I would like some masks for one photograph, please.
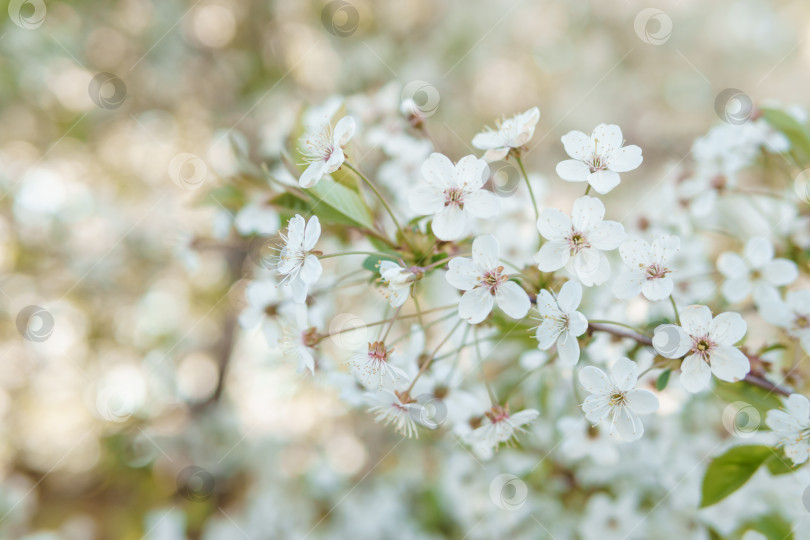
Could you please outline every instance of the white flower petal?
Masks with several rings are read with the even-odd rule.
[[[476,217],[484,219],[490,218],[495,216],[499,213],[501,206],[501,200],[493,193],[484,189],[480,189],[464,197],[464,211]]]
[[[674,287],[674,282],[670,276],[665,276],[663,277],[646,280],[642,286],[642,293],[647,299],[653,302],[664,300],[672,294]]]
[[[709,330],[709,335],[718,345],[730,346],[740,341],[744,336],[747,330],[747,325],[743,318],[737,313],[733,312],[724,312],[715,317],[711,322]]]
[[[355,132],[356,126],[355,120],[351,116],[347,116],[340,119],[335,126],[333,134],[333,142],[338,146],[343,146],[347,144]]]
[[[730,279],[724,282],[721,288],[724,298],[730,303],[734,303],[741,302],[751,294],[753,285],[747,275],[740,278]]]
[[[810,401],[805,396],[795,393],[782,400],[788,413],[800,422],[804,423],[805,425],[810,424]]]
[[[582,287],[577,281],[568,281],[563,284],[557,296],[557,301],[561,310],[564,312],[569,313],[575,310],[580,304],[582,297]]]
[[[505,139],[500,131],[489,130],[487,131],[481,132],[475,135],[472,141],[472,145],[476,148],[482,150],[498,149],[505,146]]]
[[[432,231],[438,239],[445,241],[459,240],[467,234],[468,228],[468,223],[466,214],[455,205],[451,205],[444,208],[439,212],[435,216],[432,223]]]
[[[609,169],[615,172],[627,172],[635,169],[639,167],[643,160],[641,147],[635,145],[629,145],[614,152],[607,158]]]
[[[483,235],[478,237],[473,241],[472,248],[472,261],[480,268],[489,271],[498,267],[499,263],[499,247],[497,239],[491,235]]]
[[[593,366],[586,366],[579,372],[579,381],[581,386],[588,392],[592,394],[609,394],[611,391],[612,385],[607,375],[601,370]]]
[[[681,327],[673,324],[666,324],[656,327],[652,340],[653,347],[658,354],[666,358],[679,358],[686,354],[691,348],[691,338]]]
[[[542,211],[537,221],[537,228],[539,232],[545,239],[555,241],[563,241],[570,234],[572,225],[571,219],[561,211],[553,208],[547,208]]]
[[[300,280],[309,285],[315,283],[320,277],[322,273],[322,266],[318,258],[314,255],[310,255],[305,258],[301,269],[299,275]]]
[[[513,281],[507,281],[499,286],[496,292],[495,299],[499,308],[510,317],[514,319],[521,319],[526,316],[531,306],[531,302],[526,291]]]
[[[627,358],[620,358],[615,362],[611,368],[611,378],[617,387],[623,391],[630,391],[635,385],[638,378],[638,367],[636,363]]]
[[[773,245],[767,237],[761,236],[754,236],[747,241],[744,250],[745,257],[753,268],[760,268],[773,259],[774,253]]]
[[[681,372],[680,381],[687,391],[692,393],[696,393],[701,391],[708,387],[711,376],[712,370],[706,362],[696,355],[689,355],[683,362],[681,366]]]
[[[610,170],[603,169],[594,172],[588,175],[587,180],[590,186],[592,186],[595,191],[601,194],[607,194],[620,183],[621,179],[617,173]]]
[[[327,166],[325,161],[319,159],[319,160],[311,162],[299,178],[299,185],[303,188],[310,188],[315,186],[321,179],[325,173]]]
[[[549,319],[547,319],[542,321],[536,330],[535,337],[538,342],[538,348],[542,350],[547,350],[555,343],[562,330],[555,322]]]
[[[625,229],[619,222],[613,221],[602,221],[591,228],[587,235],[587,239],[594,248],[601,250],[607,251],[615,249],[623,242],[626,237]]]
[[[487,162],[472,155],[468,155],[459,160],[455,167],[455,184],[460,187],[464,187],[470,191],[480,189],[489,177],[489,168]]]
[[[422,175],[427,182],[441,190],[454,185],[455,172],[455,168],[451,160],[442,154],[438,153],[432,153],[426,161],[422,165],[420,170]]]
[[[644,430],[641,420],[627,407],[623,407],[614,412],[613,422],[612,426],[621,438],[627,441],[634,441],[639,439],[643,436]]]
[[[797,279],[799,274],[798,267],[795,262],[787,259],[777,258],[765,264],[762,270],[762,275],[767,282],[774,286],[783,286],[792,283]]]
[[[306,222],[303,216],[297,214],[289,220],[286,238],[286,246],[294,249],[303,245]]]
[[[647,414],[655,412],[659,407],[659,401],[656,395],[650,391],[642,389],[634,389],[627,392],[626,397],[628,405],[635,413],[642,414]]]
[[[596,154],[603,156],[608,156],[612,154],[622,146],[623,140],[622,131],[618,125],[608,124],[601,124],[594,128],[591,139],[594,145]]]
[[[728,346],[721,346],[712,351],[710,359],[712,373],[719,379],[730,382],[735,382],[743,379],[750,370],[750,366],[748,358],[737,348]]]
[[[612,288],[613,294],[619,299],[624,300],[632,298],[642,292],[642,287],[647,283],[645,274],[638,271],[625,271],[618,276],[614,282]]]
[[[306,300],[308,288],[307,284],[300,278],[297,278],[290,281],[289,284],[291,291],[291,295],[294,302],[300,304],[304,303]]]
[[[566,152],[572,158],[583,161],[588,160],[593,156],[594,149],[590,137],[584,133],[579,131],[571,131],[560,138]]]
[[[610,413],[611,409],[609,398],[601,394],[588,395],[582,405],[582,409],[585,414],[587,420],[595,424],[600,422]]]
[[[462,319],[466,320],[471,324],[477,324],[484,320],[492,310],[494,299],[487,288],[479,287],[465,292],[459,302],[458,314]]]
[[[570,258],[570,247],[565,243],[557,241],[550,241],[543,244],[535,257],[535,261],[538,265],[538,269],[543,272],[552,272],[558,270],[566,265]]]
[[[480,276],[480,272],[472,260],[468,258],[456,257],[449,261],[448,266],[448,270],[445,275],[447,282],[454,287],[461,290],[468,290],[473,288],[478,284]]]
[[[600,285],[608,280],[610,276],[610,265],[605,255],[600,251],[596,249],[584,249],[574,256],[572,260],[573,264],[573,271],[584,286],[590,287],[591,286]]]
[[[570,367],[575,365],[578,361],[580,356],[580,349],[577,338],[573,336],[568,332],[564,332],[557,338],[557,349],[560,362],[562,366]]]
[[[569,320],[568,325],[569,333],[573,336],[578,337],[582,335],[587,330],[588,326],[588,321],[586,317],[581,313],[577,311],[569,313]]]
[[[583,162],[575,159],[570,159],[559,162],[556,167],[556,172],[563,180],[571,182],[585,182],[591,173],[589,166]]]
[[[304,250],[309,251],[314,248],[321,234],[321,225],[317,216],[312,216],[306,226],[303,244]]]
[[[634,270],[641,266],[650,266],[653,262],[653,253],[650,244],[639,238],[629,238],[623,242],[619,247],[619,252],[623,261]]]
[[[434,186],[426,185],[419,185],[410,192],[409,199],[409,203],[412,210],[419,215],[430,215],[440,212],[445,206],[445,197],[444,193],[438,190]]]
[[[726,278],[739,278],[748,275],[748,268],[742,257],[735,253],[731,252],[724,252],[718,257],[716,265],[719,272]]]
[[[594,226],[602,222],[605,212],[605,208],[601,200],[593,197],[584,196],[575,200],[572,211],[572,223],[574,228],[578,231],[583,233],[588,232]]]
[[[664,264],[673,258],[680,250],[680,238],[674,235],[662,234],[653,240],[651,248],[653,261],[660,264]]]
[[[711,311],[707,306],[701,305],[690,305],[680,311],[680,315],[681,327],[691,336],[702,336],[708,334],[712,319]]]

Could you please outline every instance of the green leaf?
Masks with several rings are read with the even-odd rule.
[[[242,189],[230,184],[217,187],[205,193],[201,200],[199,200],[199,204],[204,205],[209,205],[223,207],[232,211],[237,211],[245,204],[247,199]]]
[[[765,462],[766,465],[771,475],[777,475],[788,474],[796,471],[803,464],[794,465],[792,461],[784,453],[783,448],[772,449],[772,455]]]
[[[745,445],[731,448],[724,454],[713,459],[709,465],[703,479],[701,508],[715,504],[743,486],[762,464],[767,459],[772,455],[771,447],[759,445]]]
[[[667,369],[661,373],[658,378],[656,382],[656,387],[659,392],[665,389],[668,383],[671,373],[671,369]]]
[[[777,109],[763,108],[762,112],[766,121],[777,130],[783,133],[791,141],[791,151],[798,163],[802,166],[810,165],[810,132],[806,126],[802,124],[790,115],[784,111]]]
[[[325,205],[337,211],[352,224],[358,225],[369,229],[373,229],[373,218],[370,210],[358,193],[342,184],[338,183],[327,177],[323,177],[317,185],[306,191],[320,201],[313,205],[314,212],[317,216],[320,205]]]
[[[778,514],[772,514],[757,518],[748,522],[740,528],[739,533],[742,534],[749,530],[753,530],[762,534],[770,540],[793,540],[792,525]]]

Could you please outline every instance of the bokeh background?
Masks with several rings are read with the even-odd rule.
[[[633,180],[641,191],[686,156],[693,140],[718,122],[714,99],[726,88],[740,89],[756,103],[769,100],[806,106],[810,74],[810,4],[804,1],[684,0],[648,4],[631,1],[444,0],[317,2],[306,0],[74,0],[14,0],[0,14],[0,306],[0,538],[62,539],[377,538],[464,537],[456,522],[477,521],[476,535],[487,536],[489,513],[476,514],[465,494],[435,488],[437,447],[403,443],[367,415],[351,413],[328,388],[313,388],[292,370],[269,361],[260,341],[246,338],[235,322],[245,305],[241,261],[228,244],[234,221],[226,187],[246,156],[255,165],[279,151],[302,108],[337,95],[378,90],[390,82],[426,84],[436,105],[427,125],[438,148],[456,158],[469,152],[470,138],[496,118],[538,106],[542,114],[526,163],[531,170],[550,175],[563,153],[558,138],[572,128],[588,132],[600,122],[621,124],[627,141],[643,146],[646,166]],[[223,188],[214,199],[200,196],[212,188]]]

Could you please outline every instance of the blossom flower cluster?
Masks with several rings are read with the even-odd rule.
[[[426,131],[427,117],[413,122],[415,103],[392,103],[386,113],[371,113],[347,99],[316,126],[306,125],[304,135],[266,172],[277,193],[271,201],[283,224],[275,234],[264,237],[274,256],[258,261],[247,297],[246,329],[261,323],[268,346],[300,369],[302,376],[333,387],[348,404],[405,437],[450,435],[481,460],[491,460],[507,447],[531,445],[562,407],[533,398],[534,379],[554,381],[566,409],[555,437],[569,455],[612,464],[625,449],[661,437],[666,410],[720,395],[747,395],[743,387],[767,394],[770,447],[798,465],[810,454],[810,415],[800,380],[790,378],[791,360],[810,353],[810,304],[805,253],[810,244],[797,218],[767,231],[749,231],[746,223],[729,222],[724,206],[738,204],[734,197],[756,198],[764,223],[801,204],[784,196],[747,194],[739,179],[761,154],[788,152],[793,142],[763,117],[744,126],[717,126],[694,144],[692,162],[662,188],[645,167],[642,148],[613,124],[600,123],[589,132],[575,130],[558,136],[558,162],[545,182],[568,194],[549,196],[536,175],[526,171],[541,116],[538,106],[503,119],[469,139],[478,154],[456,156],[443,153]],[[517,184],[509,194],[497,190],[493,174],[505,166],[516,172]],[[640,201],[630,210],[615,203],[614,195],[621,192]],[[381,153],[383,160],[365,164],[367,154]],[[784,410],[771,401],[783,396]]]

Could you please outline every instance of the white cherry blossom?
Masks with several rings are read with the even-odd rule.
[[[383,295],[392,307],[398,307],[403,305],[406,301],[409,295],[413,281],[417,277],[414,273],[396,263],[389,261],[383,260],[379,262],[380,280],[386,287],[383,291]]]
[[[798,340],[806,353],[810,355],[810,289],[788,291],[783,301],[776,292],[768,294],[760,301],[759,311],[763,318],[770,323],[785,330],[790,336]]]
[[[381,422],[386,426],[393,425],[396,431],[407,438],[418,438],[417,423],[415,419],[420,417],[422,406],[415,401],[394,391],[382,390],[378,392],[367,394],[366,398],[373,406],[367,410],[375,415],[375,422]]]
[[[520,432],[525,431],[521,426],[529,423],[539,416],[539,411],[532,409],[527,409],[510,415],[508,406],[494,405],[490,411],[486,412],[482,425],[466,435],[466,439],[469,444],[479,445],[483,448],[495,450],[501,443],[509,441]]]
[[[355,130],[355,120],[348,116],[340,119],[337,123],[333,131],[329,123],[324,124],[322,128],[302,141],[302,152],[308,165],[306,169],[299,179],[299,185],[303,188],[310,188],[316,185],[324,175],[333,173],[341,167],[345,160],[343,148],[350,140]]]
[[[283,312],[280,323],[280,334],[278,342],[283,357],[289,361],[296,362],[298,366],[298,371],[309,370],[313,375],[315,370],[315,361],[313,353],[320,340],[320,335],[315,327],[310,322],[308,309],[305,304],[290,304],[290,308]]]
[[[538,342],[538,348],[545,351],[556,344],[560,361],[563,365],[572,366],[578,362],[580,355],[580,348],[577,338],[587,331],[588,322],[585,316],[577,310],[582,298],[582,289],[579,283],[574,281],[567,281],[561,288],[557,296],[544,289],[539,292],[537,298],[537,308],[541,324],[537,327],[535,336]]]
[[[282,234],[283,245],[278,256],[277,271],[284,277],[281,283],[288,283],[291,289],[293,300],[299,303],[305,302],[309,286],[315,283],[320,277],[322,273],[322,267],[317,255],[313,253],[313,249],[321,234],[321,227],[317,216],[312,216],[307,223],[301,215],[295,215],[289,222],[286,236]]]
[[[641,147],[634,145],[622,147],[624,141],[620,127],[616,125],[599,124],[590,136],[580,131],[572,131],[563,136],[561,140],[568,155],[572,158],[558,163],[556,170],[558,175],[564,180],[571,182],[586,182],[600,194],[606,194],[620,183],[619,173],[635,170],[643,162]]]
[[[732,312],[724,312],[713,318],[709,307],[701,305],[692,305],[680,310],[681,326],[669,324],[659,326],[655,329],[652,341],[653,346],[658,353],[666,358],[678,358],[686,356],[681,365],[681,382],[689,392],[696,393],[708,387],[712,373],[719,379],[730,382],[735,382],[743,379],[750,369],[749,359],[734,345],[742,339],[747,330],[747,325],[739,314]]]
[[[595,366],[587,366],[579,373],[579,380],[582,387],[591,394],[583,402],[582,407],[587,419],[596,424],[611,416],[609,435],[618,434],[623,440],[632,441],[641,438],[645,430],[638,414],[648,414],[657,410],[659,405],[658,399],[654,393],[648,390],[635,388],[638,378],[638,367],[636,363],[627,358],[621,358],[611,367],[609,376]]]
[[[490,162],[504,159],[513,148],[519,148],[526,144],[533,136],[536,125],[540,117],[540,111],[536,106],[524,112],[503,120],[498,123],[495,130],[488,129],[476,135],[472,141],[474,147],[481,150],[485,150],[484,159]]]
[[[408,382],[408,376],[403,370],[393,365],[389,361],[391,350],[387,349],[382,341],[368,343],[368,349],[352,356],[348,362],[353,372],[357,378],[366,388],[373,389],[391,388],[398,389]]]
[[[766,424],[779,438],[778,445],[784,448],[785,455],[795,464],[805,463],[810,455],[810,402],[805,396],[798,394],[792,394],[788,397],[783,399],[785,410],[768,410],[766,417]]]
[[[455,166],[445,155],[434,153],[422,164],[421,171],[425,183],[412,190],[410,197],[410,205],[413,211],[421,215],[433,215],[432,230],[438,239],[446,241],[458,240],[467,235],[471,217],[490,218],[496,215],[500,208],[500,199],[493,193],[482,188],[489,175],[489,168],[486,162],[471,155],[463,157]]]
[[[722,287],[723,296],[730,302],[739,302],[745,299],[753,292],[754,299],[758,301],[768,295],[777,287],[789,284],[796,280],[798,276],[798,268],[795,262],[782,258],[774,258],[774,248],[769,239],[763,236],[756,236],[751,238],[746,242],[742,256],[732,252],[725,252],[720,255],[717,261],[718,271],[726,278]]]
[[[625,238],[624,226],[614,221],[604,221],[605,207],[599,199],[587,196],[583,196],[574,201],[571,219],[559,210],[552,208],[543,209],[537,222],[538,231],[547,240],[535,257],[539,270],[546,272],[552,272],[564,267],[579,279],[582,284],[588,287],[604,283],[610,278],[610,264],[603,251],[615,250]]]
[[[655,238],[651,244],[639,238],[628,239],[620,245],[619,252],[624,262],[630,267],[619,275],[613,285],[613,291],[618,299],[629,299],[641,293],[650,301],[657,301],[665,299],[672,294],[674,284],[672,279],[669,275],[672,271],[668,264],[671,259],[677,254],[680,248],[680,242],[679,237],[663,234]]]
[[[472,248],[472,259],[457,257],[450,260],[446,277],[449,284],[458,289],[465,291],[459,302],[459,316],[471,324],[478,324],[487,317],[495,304],[509,316],[515,319],[521,319],[527,314],[532,304],[525,290],[516,283],[509,280],[509,275],[504,272],[504,268],[499,261],[499,248],[497,240],[492,235],[484,235],[475,239]]]

